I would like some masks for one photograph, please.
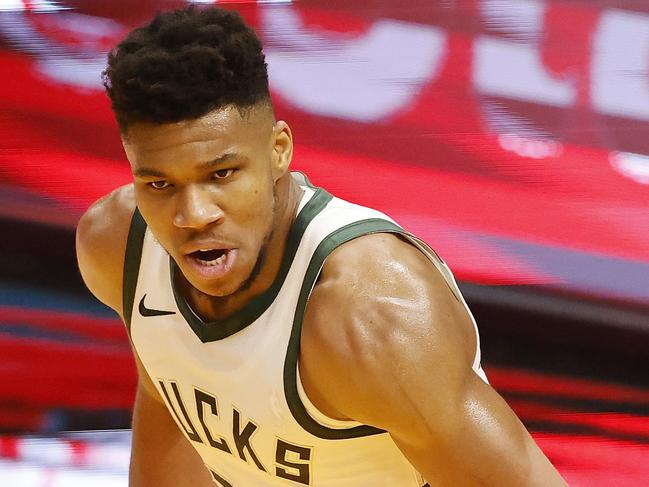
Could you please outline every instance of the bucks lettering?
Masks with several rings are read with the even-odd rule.
[[[254,448],[253,438],[259,426],[249,419],[245,418],[240,411],[233,407],[231,412],[232,420],[232,429],[227,436],[222,436],[209,426],[210,421],[221,417],[222,413],[218,408],[217,398],[210,393],[193,387],[193,398],[183,398],[176,381],[159,379],[158,383],[167,406],[190,441],[207,445],[240,459],[251,466],[271,475],[305,485],[310,485],[312,476],[311,471],[312,448],[291,443],[283,439],[275,438],[274,455],[265,465],[273,464],[273,469],[268,469],[262,462]],[[194,418],[190,417],[189,411],[196,411]],[[218,479],[224,485],[228,485],[224,479]]]

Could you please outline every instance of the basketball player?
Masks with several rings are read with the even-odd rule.
[[[275,119],[268,90],[267,71],[259,40],[237,14],[214,8],[203,10],[190,8],[158,15],[148,26],[134,30],[111,52],[104,79],[135,181],[94,203],[79,223],[77,237],[79,268],[91,292],[121,315],[128,329],[139,372],[134,414],[130,484],[137,487],[266,486],[362,487],[479,486],[553,487],[566,485],[503,399],[490,387],[481,368],[477,329],[449,269],[425,243],[409,234],[380,212],[347,203],[310,184],[304,175],[289,172],[293,143],[289,125]]]

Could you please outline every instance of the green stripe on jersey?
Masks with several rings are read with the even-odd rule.
[[[351,223],[333,232],[322,241],[315,251],[307,268],[298,300],[284,367],[284,386],[285,394],[290,411],[298,423],[308,432],[320,438],[333,440],[354,438],[385,433],[385,430],[366,425],[361,425],[343,429],[329,428],[319,423],[310,416],[299,397],[297,386],[297,369],[303,320],[309,297],[326,259],[334,249],[345,243],[361,236],[378,233],[395,233],[408,235],[401,227],[389,221],[377,218],[372,218]]]
[[[146,230],[146,224],[138,208],[136,207],[132,217],[128,235],[124,262],[122,295],[123,301],[123,312],[124,318],[129,334],[130,334],[132,312],[135,294],[138,278],[144,238]]]
[[[289,232],[286,246],[279,271],[272,285],[263,293],[254,299],[239,311],[223,319],[210,322],[205,322],[195,314],[185,299],[177,289],[175,275],[179,271],[175,262],[169,256],[171,272],[171,283],[176,303],[181,313],[199,339],[204,343],[223,339],[230,336],[247,327],[260,317],[276,298],[290,269],[293,259],[308,225],[327,205],[333,197],[323,189],[318,188],[315,193],[298,214]]]

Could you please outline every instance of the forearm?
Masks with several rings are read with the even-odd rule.
[[[420,472],[432,485],[449,486],[457,485],[468,486],[498,486],[509,485],[523,487],[568,487],[560,475],[536,444],[525,428],[502,398],[489,386],[476,379],[474,393],[466,397],[461,407],[457,407],[458,415],[449,410],[440,416],[445,418],[443,422],[437,424],[435,434],[431,435],[432,428],[423,428],[406,438],[395,438],[402,450]]]
[[[198,454],[180,431],[163,404],[138,391],[135,404],[133,419],[133,433],[129,480],[130,487],[214,487],[209,471],[205,467]]]

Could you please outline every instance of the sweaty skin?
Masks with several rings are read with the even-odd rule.
[[[457,299],[442,276],[428,259],[410,244],[394,235],[378,234],[358,238],[332,253],[311,296],[304,321],[300,357],[300,372],[305,390],[317,409],[335,419],[351,419],[387,430],[403,453],[432,486],[566,486],[564,482],[504,400],[472,370],[477,345],[474,326],[464,307]]]
[[[295,185],[289,185],[288,167],[292,153],[291,132],[283,121],[275,123],[270,109],[263,105],[242,118],[238,110],[231,107],[215,111],[199,119],[164,125],[135,124],[123,138],[123,144],[133,172],[135,197],[142,215],[159,242],[174,259],[182,272],[180,286],[186,294],[193,308],[203,319],[214,320],[231,314],[270,286],[279,268],[286,238],[302,191]],[[187,253],[205,245],[214,245],[232,248],[236,254],[232,269],[223,279],[204,279],[187,261]],[[250,282],[262,248],[265,256],[255,279]]]
[[[303,387],[316,407],[331,418],[355,420],[387,430],[407,458],[433,486],[562,486],[566,485],[503,399],[472,370],[477,338],[469,317],[435,267],[414,247],[394,235],[380,234],[358,238],[339,247],[327,260],[307,306],[302,333],[299,366]],[[122,270],[129,225],[136,203],[155,236],[181,268],[181,291],[192,307],[206,321],[230,315],[269,287],[277,273],[301,192],[288,173],[292,152],[292,135],[286,123],[273,121],[272,114],[263,106],[244,116],[229,106],[195,120],[163,125],[136,124],[122,138],[136,182],[118,189],[93,205],[78,223],[77,238],[78,264],[87,286],[99,299],[122,315]],[[141,487],[201,486],[214,485],[196,452],[176,426],[136,355],[139,377],[133,421],[133,442],[130,475],[131,485]],[[183,259],[188,247],[205,240],[221,242],[236,250],[236,262],[225,276],[212,280],[201,277]]]

